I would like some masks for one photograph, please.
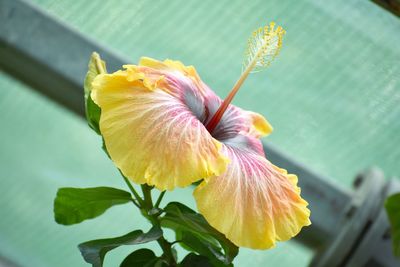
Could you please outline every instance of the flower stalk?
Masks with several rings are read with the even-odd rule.
[[[154,226],[161,227],[159,219],[160,212],[154,213],[152,211],[153,209],[158,207],[166,191],[161,192],[154,206],[152,199],[151,191],[153,187],[146,184],[141,185],[142,192],[143,194],[143,198],[139,196],[139,195],[130,182],[120,171],[120,173],[128,187],[134,196],[133,200],[133,204],[140,209],[142,215]],[[173,243],[168,242],[162,235],[157,241],[163,252],[163,256],[168,264],[168,266],[178,266],[174,256],[172,251],[172,247]]]
[[[146,184],[142,184],[141,187],[143,194],[144,199],[142,200],[144,201],[142,206],[141,207],[142,214],[148,219],[153,226],[155,226],[160,227],[159,214],[159,213],[154,214],[151,212],[154,207],[152,199],[151,190],[154,188]],[[162,235],[157,241],[163,251],[163,255],[168,264],[168,266],[176,266],[177,264],[172,251],[172,243],[168,242]],[[163,196],[164,191],[161,196]],[[159,201],[161,201],[160,199],[159,197]]]
[[[130,190],[134,196],[134,199],[133,197],[132,201],[136,207],[140,208],[140,205],[143,205],[143,201],[142,199],[136,191],[132,185],[127,178],[123,175],[121,171],[120,172],[125,182]]]
[[[164,196],[166,191],[162,191],[159,196],[154,206],[156,208],[158,208]]]

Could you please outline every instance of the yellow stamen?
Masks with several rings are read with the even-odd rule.
[[[245,53],[245,58],[243,64],[243,71],[240,77],[235,84],[231,91],[213,116],[206,125],[207,130],[211,133],[215,129],[229,105],[247,77],[250,73],[258,71],[269,66],[273,60],[278,54],[282,45],[282,39],[285,32],[282,27],[278,26],[275,30],[275,23],[271,22],[269,27],[267,26],[261,27],[253,32],[248,41],[248,46]]]

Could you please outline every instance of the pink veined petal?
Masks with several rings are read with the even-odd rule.
[[[273,247],[277,241],[285,241],[296,235],[302,227],[310,224],[309,216],[310,212],[307,208],[307,202],[301,198],[296,176],[288,174],[282,169],[275,167],[254,149],[253,143],[251,150],[245,147],[234,148],[229,146],[224,146],[225,153],[231,160],[226,172],[221,175],[207,178],[196,188],[194,195],[200,212],[212,226],[224,234],[234,243],[239,246],[257,249],[267,249]],[[248,142],[257,142],[253,140]]]
[[[199,120],[176,93],[172,93],[159,81],[153,80],[133,67],[128,70],[97,76],[93,83],[92,99],[101,107],[100,130],[111,158],[124,175],[136,183],[153,185],[162,190],[186,186],[200,179],[214,175],[220,174],[226,169],[227,160],[220,150],[221,144],[210,135]]]

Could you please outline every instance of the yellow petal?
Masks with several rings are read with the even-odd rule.
[[[94,81],[92,95],[94,101],[101,107],[100,130],[111,158],[124,175],[133,181],[140,184],[146,183],[154,186],[161,190],[170,190],[176,187],[184,187],[200,179],[214,175],[220,175],[225,169],[228,161],[221,152],[221,144],[212,137],[201,123],[181,100],[168,92],[157,87],[160,84],[154,83],[152,79],[147,79],[143,73],[135,73],[135,67],[129,68],[125,71],[119,71],[113,74],[98,75]]]
[[[152,69],[151,71],[157,70],[174,72],[179,75],[183,75],[191,79],[191,80],[196,86],[199,91],[204,94],[207,89],[205,84],[201,80],[196,70],[193,66],[186,66],[181,62],[168,59],[163,61],[159,61],[148,57],[142,57],[139,62],[139,66],[147,67]]]
[[[254,112],[246,111],[247,114],[250,120],[250,124],[251,126],[249,130],[249,134],[253,135],[255,137],[260,137],[268,135],[273,131],[273,128],[269,122],[260,114]]]
[[[293,175],[289,175],[281,169],[276,168],[262,156],[249,150],[244,150],[224,147],[226,153],[231,160],[226,172],[219,176],[206,179],[196,188],[194,195],[200,212],[212,226],[224,234],[229,239],[238,246],[256,249],[267,249],[273,247],[277,241],[285,241],[298,234],[302,227],[310,224],[310,211],[306,208],[308,203],[301,198],[299,189],[296,184],[298,179]]]
[[[187,75],[190,75],[194,77],[198,78],[197,72],[193,66],[186,66],[181,62],[168,59],[162,62],[148,57],[142,57],[139,62],[139,66],[143,66],[161,70],[176,70]]]

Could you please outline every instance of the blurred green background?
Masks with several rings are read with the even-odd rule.
[[[133,64],[143,55],[159,59],[172,58],[196,67],[203,80],[222,97],[226,95],[240,74],[242,55],[251,30],[272,20],[283,26],[287,32],[281,54],[267,71],[250,76],[234,101],[236,105],[261,113],[269,119],[276,131],[266,140],[316,171],[329,177],[334,182],[348,188],[356,173],[371,165],[380,166],[387,176],[400,175],[400,20],[370,1],[267,0],[253,1],[142,1],[102,1],[34,0],[32,2],[102,44],[130,58]],[[8,258],[20,266],[54,267],[86,266],[76,246],[80,242],[96,238],[118,236],[140,227],[149,228],[131,204],[115,207],[100,218],[74,226],[64,227],[54,223],[52,211],[53,199],[59,187],[84,187],[105,185],[126,188],[112,164],[101,150],[99,138],[89,129],[83,120],[0,71],[0,164],[1,168],[0,191],[0,257]],[[237,266],[307,266],[314,253],[294,242],[287,242],[270,251],[256,251],[242,249],[235,262]],[[124,247],[111,252],[106,259],[106,266],[115,266],[134,248]],[[181,189],[167,195],[166,200],[181,200],[195,208],[190,189]]]

